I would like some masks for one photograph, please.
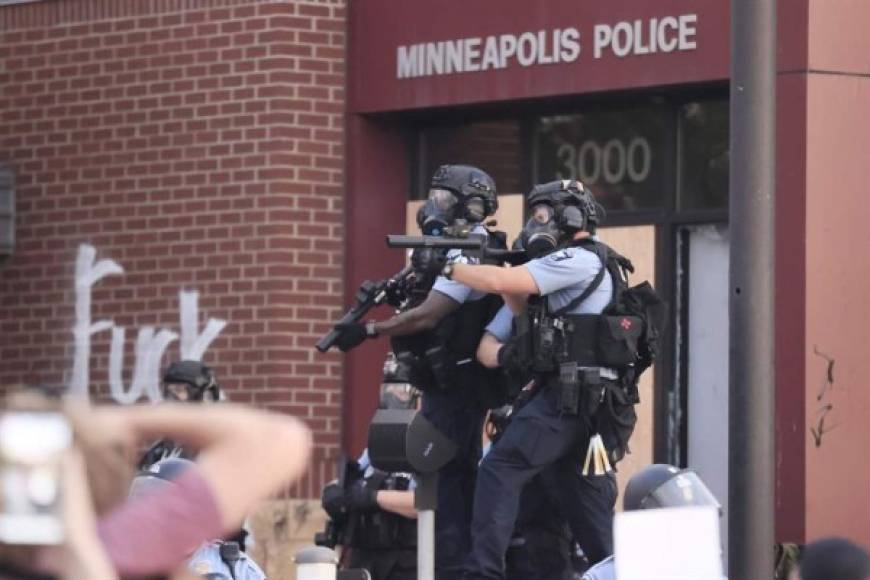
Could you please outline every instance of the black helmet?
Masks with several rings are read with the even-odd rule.
[[[160,460],[154,463],[145,469],[139,472],[133,480],[129,495],[133,497],[170,484],[188,469],[195,465],[193,461],[178,457],[173,457]]]
[[[596,202],[592,193],[577,180],[558,180],[535,186],[526,198],[531,217],[523,228],[521,236],[523,245],[531,258],[538,258],[558,248],[578,231],[586,231],[594,234],[598,225],[603,221],[603,208]]]
[[[710,506],[721,509],[720,503],[692,469],[681,470],[671,465],[663,464],[652,464],[642,469],[629,480],[624,493],[623,506],[625,511],[644,509],[697,506]]]
[[[428,200],[418,211],[417,222],[424,234],[442,235],[443,229],[454,224],[457,219],[477,224],[496,212],[498,208],[497,192],[494,180],[484,171],[476,167],[465,165],[441,165],[431,179]]]
[[[578,180],[557,180],[548,183],[536,185],[527,196],[527,204],[530,210],[536,205],[543,203],[551,205],[557,212],[561,227],[577,231],[584,230],[594,233],[595,228],[603,222],[604,215],[603,208],[595,199],[591,191]],[[565,211],[569,207],[575,207],[580,210],[579,215],[572,211]]]
[[[211,395],[213,401],[219,399],[219,386],[211,368],[199,361],[187,360],[171,362],[163,377],[164,387],[164,397],[173,400],[202,401],[207,393]],[[182,398],[179,391],[170,387],[170,385],[185,385],[186,398]]]

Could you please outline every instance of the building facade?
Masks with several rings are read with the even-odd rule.
[[[312,346],[349,304],[361,280],[385,277],[402,267],[404,255],[383,246],[383,234],[413,230],[413,212],[435,167],[446,162],[476,163],[495,176],[501,195],[499,227],[514,235],[523,222],[522,194],[536,182],[577,177],[589,185],[609,211],[602,237],[636,262],[636,281],[650,279],[669,299],[673,317],[665,352],[642,388],[640,422],[620,479],[651,460],[695,466],[723,500],[727,495],[729,1],[723,0],[664,0],[655,3],[475,2],[369,0],[350,3],[253,0],[38,0],[0,4],[0,218],[13,216],[15,239],[0,237],[0,380],[4,384],[59,381],[120,402],[152,396],[160,367],[173,357],[200,356],[216,369],[231,398],[303,416],[316,431],[316,467],[294,494],[311,499],[333,472],[338,452],[359,453],[374,406],[386,341],[370,341],[349,355],[317,354]],[[862,169],[870,165],[870,41],[863,32],[870,8],[854,0],[780,0],[778,26],[776,346],[777,392],[777,540],[800,542],[835,533],[870,543],[870,521],[854,517],[870,478],[856,451],[870,445],[870,395],[860,374],[863,321],[870,311],[862,299],[870,289]],[[3,183],[16,201],[4,211]]]

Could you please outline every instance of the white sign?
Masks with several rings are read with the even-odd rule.
[[[711,507],[684,507],[680,508],[638,510],[616,514],[614,522],[614,546],[616,577],[620,580],[723,580],[718,509]]]
[[[575,62],[582,54],[581,32],[576,28],[569,27],[549,30],[528,31],[517,34],[505,34],[397,46],[397,78],[399,79],[503,69],[513,65],[524,67]],[[685,14],[645,20],[622,21],[612,24],[595,24],[593,28],[593,43],[592,58],[599,59],[608,54],[621,58],[628,56],[696,50],[697,14]]]

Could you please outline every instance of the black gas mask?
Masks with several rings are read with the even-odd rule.
[[[539,258],[553,251],[572,238],[577,231],[588,231],[594,234],[594,227],[601,221],[599,207],[591,193],[579,182],[571,180],[559,180],[535,186],[528,196],[528,200],[531,210],[531,217],[524,227],[521,236],[522,243],[530,259]]]
[[[539,258],[555,250],[562,243],[563,233],[559,226],[555,210],[550,204],[540,203],[533,206],[531,210],[531,217],[525,225],[521,234],[522,246],[530,259]]]
[[[452,192],[446,189],[434,188],[429,190],[429,196],[425,204],[420,207],[417,214],[417,223],[424,235],[433,235],[437,236],[444,235],[446,228],[452,225],[458,216],[460,203],[458,197]]]
[[[429,196],[426,202],[419,209],[417,215],[417,223],[424,235],[432,235],[436,236],[449,235],[449,229],[455,226],[465,226],[471,223],[480,223],[486,216],[486,204],[482,198],[474,196],[469,197],[463,201],[449,189],[433,188],[429,192]]]

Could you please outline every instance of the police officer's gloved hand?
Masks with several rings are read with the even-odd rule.
[[[413,253],[411,259],[414,269],[418,272],[436,276],[440,274],[447,262],[447,255],[445,250],[433,248],[420,248]]]
[[[371,513],[377,511],[379,508],[377,501],[377,490],[372,487],[365,485],[365,481],[359,481],[347,491],[346,497],[349,509],[362,513]]]
[[[366,325],[362,323],[341,323],[334,326],[340,334],[335,343],[342,352],[346,352],[354,348],[363,342],[368,338],[375,335],[368,332]]]
[[[348,507],[344,489],[338,483],[334,482],[325,486],[322,495],[321,505],[333,521],[345,515]]]

